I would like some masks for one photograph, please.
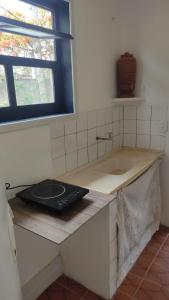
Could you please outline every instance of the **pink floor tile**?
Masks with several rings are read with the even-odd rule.
[[[49,297],[45,294],[43,293],[40,297],[39,296],[37,300],[49,300]]]
[[[72,291],[82,297],[87,291],[87,289],[85,287],[74,280],[64,275],[63,275],[55,282],[60,285],[61,285],[67,289],[70,289],[68,290]],[[53,287],[55,284],[54,282]]]
[[[158,264],[165,266],[163,267],[168,266],[169,268],[169,250],[167,251],[168,250],[163,250],[166,248],[162,248],[162,249],[157,256],[155,260],[155,263]]]
[[[160,230],[155,234],[142,253],[134,266],[131,271],[121,285],[116,294],[111,300],[169,300],[169,228],[164,226],[160,226]],[[37,300],[104,300],[104,299],[90,291],[80,284],[64,275],[63,275],[53,283]]]
[[[117,292],[115,296],[114,296],[112,300],[129,300],[134,299],[132,298],[127,295],[120,292]]]
[[[142,278],[136,276],[130,273],[128,275],[121,285],[119,289],[119,292],[121,292],[131,297],[134,295],[137,289],[141,282]]]
[[[48,296],[48,300],[80,300],[80,296],[74,292],[71,291],[58,284],[59,285],[52,286],[48,288],[46,292]]]
[[[154,263],[151,267],[149,271],[146,276],[146,280],[147,279],[151,281],[164,287],[169,288],[169,266],[159,265]]]
[[[169,298],[169,292],[168,290],[164,288],[159,285],[150,282],[145,280],[140,288],[136,294],[135,297],[137,300],[168,300]]]
[[[90,291],[86,291],[88,292],[84,295],[83,299],[86,300],[105,300],[103,298]]]

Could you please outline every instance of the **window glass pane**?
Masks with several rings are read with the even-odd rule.
[[[54,101],[53,80],[53,73],[51,69],[45,68],[38,68],[28,67],[14,66],[13,68],[15,85],[16,95],[17,105],[20,106],[30,105],[37,104],[53,103]]]
[[[55,60],[54,49],[54,40],[39,39],[18,35],[8,33],[0,32],[0,54],[3,55],[15,56],[20,57],[31,58],[47,60]]]
[[[0,105],[1,109],[3,107],[8,107],[9,105],[9,101],[8,97],[7,86],[5,72],[4,68],[1,64],[0,66]]]
[[[53,26],[52,21],[52,12],[48,10],[41,8],[37,6],[31,5],[22,1],[16,0],[0,0],[0,15],[3,16],[7,17],[11,19],[14,19],[18,21],[22,21],[33,25],[37,25],[45,28],[52,29]]]

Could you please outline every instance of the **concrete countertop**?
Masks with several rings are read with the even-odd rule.
[[[123,148],[117,151],[114,151],[100,160],[90,164],[86,167],[81,168],[67,174],[63,176],[59,177],[59,180],[72,184],[78,185],[96,191],[106,194],[112,194],[121,188],[128,185],[147,170],[154,162],[162,157],[163,153],[159,151],[151,150],[128,148]],[[117,170],[119,165],[121,170]],[[114,170],[114,164],[116,168]],[[118,171],[120,171],[118,175]]]
[[[108,205],[116,198],[116,191],[122,187],[130,183],[143,173],[158,159],[162,158],[162,153],[157,151],[151,151],[127,149],[123,149],[112,153],[100,160],[87,166],[87,167],[79,169],[57,179],[61,180],[65,182],[89,188],[90,192],[79,202],[68,211],[62,215],[47,212],[37,207],[33,207],[26,204],[21,200],[17,198],[10,200],[9,203],[12,209],[14,216],[14,224],[15,224],[44,238],[59,245],[63,242],[79,229]],[[111,173],[117,173],[115,175]]]

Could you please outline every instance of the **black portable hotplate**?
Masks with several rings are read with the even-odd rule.
[[[34,204],[41,206],[45,207],[44,208],[52,210],[56,212],[62,212],[72,205],[77,201],[83,198],[89,191],[88,189],[83,188],[69,184],[54,180],[47,179],[24,190],[16,194],[16,196],[20,198],[27,203]]]

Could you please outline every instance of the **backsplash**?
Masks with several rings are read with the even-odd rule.
[[[123,130],[123,106],[116,105],[100,110],[95,110],[79,114],[74,118],[70,120],[66,121],[60,121],[52,122],[50,125],[52,157],[54,169],[54,176],[59,176],[78,167],[80,167],[86,164],[96,160],[114,149],[120,148],[122,144],[123,136],[122,134]],[[113,137],[112,141],[97,141],[95,136],[104,137],[108,137],[108,132],[111,132]]]
[[[54,170],[54,176],[58,176],[96,160],[100,158],[107,153],[112,151],[112,149],[117,149],[123,146],[151,149],[164,150],[166,137],[167,125],[167,106],[163,105],[152,105],[140,104],[138,105],[113,105],[110,107],[100,110],[95,110],[79,114],[74,118],[67,121],[56,121],[51,123],[50,125],[52,157]],[[95,136],[104,137],[108,137],[108,132],[112,132],[113,137],[112,141],[97,141]]]
[[[122,145],[125,146],[134,147],[145,148],[149,149],[164,150],[165,147],[166,135],[168,129],[167,114],[168,109],[166,105],[159,105],[157,104],[151,105],[142,104],[137,106],[133,105],[123,106],[123,114],[124,118],[123,125],[123,141]]]

